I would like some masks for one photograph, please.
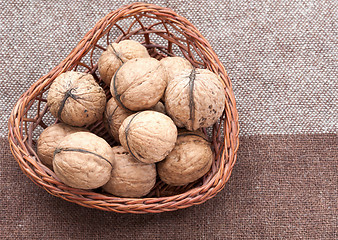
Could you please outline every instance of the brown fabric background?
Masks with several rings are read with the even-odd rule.
[[[9,152],[7,141],[1,140],[1,160],[0,167],[2,172],[0,177],[1,187],[0,221],[1,227],[0,238],[59,239],[332,239],[337,239],[337,172],[338,168],[337,159],[338,152],[336,135],[323,135],[308,135],[286,136],[282,135],[242,137],[238,161],[226,188],[215,197],[203,204],[174,212],[142,215],[120,214],[85,208],[52,196],[32,183],[21,171]]]
[[[37,1],[12,0],[14,1],[0,1],[0,179],[0,239],[204,239],[337,239],[338,225],[337,187],[338,157],[337,141],[338,109],[338,25],[338,4],[336,0],[282,1],[211,0],[207,1],[156,0],[150,2],[171,8],[191,21],[209,41],[224,64],[232,81],[239,111],[241,135],[238,159],[228,184],[216,197],[201,205],[169,213],[141,215],[123,215],[84,208],[52,196],[32,183],[22,172],[10,153],[6,137],[8,132],[7,123],[10,112],[19,96],[34,82],[62,60],[93,25],[107,13],[130,1],[97,0],[93,1],[67,0]]]

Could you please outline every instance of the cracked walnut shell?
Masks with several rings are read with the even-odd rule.
[[[126,197],[141,197],[149,193],[155,184],[156,180],[156,164],[147,164],[136,161],[122,146],[117,146],[112,148],[113,152],[115,156],[114,166],[110,180],[102,187],[105,191],[117,196]]]
[[[105,140],[92,133],[86,132],[80,132],[67,135],[57,147],[54,153],[53,168],[56,175],[62,182],[71,187],[83,189],[94,189],[103,186],[110,179],[113,161],[114,161],[114,155],[110,146]]]
[[[123,147],[130,152],[132,156],[140,162],[149,163],[157,162],[163,160],[171,151],[175,145],[177,137],[177,129],[173,121],[167,116],[161,113],[154,111],[142,111],[134,114],[126,118],[119,129],[119,138]]]
[[[113,76],[120,66],[124,63],[134,58],[150,58],[146,48],[138,42],[133,40],[124,40],[118,43],[113,43],[107,47],[107,50],[103,52],[98,61],[98,70],[103,81],[109,86]]]
[[[182,186],[187,184],[193,182],[201,177],[208,172],[212,164],[213,154],[209,142],[205,140],[202,134],[197,132],[183,132],[179,134],[175,146],[171,153],[162,161],[157,164],[158,173],[162,181],[170,185],[177,186]]]
[[[167,74],[164,68],[156,58],[137,58],[128,61],[117,71],[112,80],[110,90],[112,95],[120,106],[131,111],[136,111],[148,109],[154,107],[163,95],[167,84]]]
[[[202,127],[208,127],[216,123],[219,118],[222,114],[225,106],[225,93],[224,88],[217,75],[206,69],[194,69],[192,70],[188,69],[183,71],[171,81],[168,84],[165,94],[165,105],[167,113],[173,120],[178,127],[184,127],[189,130],[192,131],[196,130]]]
[[[91,124],[102,118],[106,103],[106,96],[104,91],[95,81],[92,75],[73,71],[70,71],[63,73],[56,78],[50,87],[47,99],[47,103],[53,116],[70,125],[75,126],[82,126]]]

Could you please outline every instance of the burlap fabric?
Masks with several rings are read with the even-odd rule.
[[[1,92],[0,139],[1,144],[0,159],[0,239],[94,239],[105,238],[130,239],[337,239],[337,184],[338,160],[337,135],[338,113],[338,70],[337,17],[338,5],[336,1],[187,1],[151,1],[159,5],[169,7],[190,20],[210,42],[224,64],[232,81],[240,117],[241,138],[238,159],[231,178],[225,189],[214,198],[201,205],[170,213],[142,215],[123,215],[84,208],[54,197],[35,185],[23,174],[11,155],[6,138],[8,116],[16,100],[29,86],[62,60],[93,25],[106,14],[129,1],[0,1],[0,62],[0,88]]]

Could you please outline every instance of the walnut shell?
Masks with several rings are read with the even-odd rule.
[[[178,127],[184,127],[191,131],[196,130],[202,127],[208,127],[216,123],[220,116],[221,116],[225,106],[225,93],[224,88],[217,75],[206,69],[194,69],[192,70],[188,69],[176,77],[171,81],[169,83],[165,93],[165,104],[167,113],[173,120]]]
[[[131,59],[136,58],[150,58],[149,54],[146,48],[138,42],[133,40],[124,40],[118,43],[113,43],[107,47],[107,50],[103,52],[98,61],[98,70],[103,81],[109,86],[113,76],[120,66],[124,63]]]
[[[91,124],[102,118],[106,102],[106,96],[104,91],[95,81],[92,75],[73,71],[69,71],[64,73],[63,73],[56,78],[50,87],[47,99],[47,103],[53,116],[72,126],[82,126]]]
[[[120,142],[119,137],[119,129],[125,119],[129,116],[133,114],[134,113],[119,106],[118,106],[114,98],[112,98],[107,102],[106,109],[104,116],[104,119],[105,125],[110,134],[112,135],[115,140],[115,141]]]
[[[63,123],[57,123],[46,128],[40,135],[37,142],[37,154],[42,163],[43,163],[47,166],[52,169],[53,165],[53,160],[54,152],[59,143],[63,140],[64,137],[70,135],[70,134],[82,131],[88,132],[88,130],[84,128],[72,127]]]
[[[133,157],[141,162],[148,163],[154,163],[163,160],[171,151],[175,145],[177,137],[177,129],[173,121],[167,116],[161,113],[154,111],[142,111],[134,114],[126,118],[122,124],[119,131],[119,138],[123,147],[130,152]]]
[[[85,189],[93,189],[104,185],[110,179],[112,167],[114,160],[114,155],[110,146],[105,140],[92,133],[86,132],[78,132],[66,136],[57,147],[54,153],[53,168],[56,175],[62,182],[71,187]]]
[[[167,84],[167,75],[165,70],[158,60],[151,58],[136,58],[127,62],[117,71],[112,80],[110,90],[117,103],[124,108],[132,111],[136,111],[148,109],[156,105],[163,95]]]
[[[122,146],[113,147],[113,149],[115,156],[114,166],[110,180],[102,187],[105,191],[117,196],[126,197],[141,197],[149,193],[155,184],[156,180],[156,164],[147,164],[136,161]]]
[[[115,141],[120,142],[119,137],[119,129],[122,123],[126,118],[134,113],[119,106],[117,104],[114,98],[112,98],[107,102],[104,117],[104,122],[105,126],[109,133],[113,137]],[[160,102],[158,102],[151,110],[163,113],[164,114],[166,113],[164,105]]]
[[[161,59],[161,63],[165,68],[167,72],[168,76],[168,82],[175,78],[178,75],[184,70],[191,69],[192,71],[193,67],[192,64],[187,60],[181,57],[168,57]]]
[[[158,163],[157,166],[158,173],[162,181],[170,185],[177,186],[182,186],[195,181],[200,178],[209,171],[212,164],[213,154],[209,142],[205,140],[201,133],[188,132],[184,132],[179,134],[174,148],[170,154],[166,157],[164,161]]]
[[[165,114],[166,114],[165,107],[163,103],[162,102],[158,102],[155,106],[150,109],[150,110],[159,112]]]

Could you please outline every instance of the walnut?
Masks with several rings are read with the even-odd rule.
[[[134,113],[119,106],[117,104],[114,98],[112,98],[107,102],[104,117],[104,122],[105,126],[109,133],[116,140],[114,141],[120,142],[119,137],[119,129],[122,123],[126,118]],[[160,102],[158,102],[151,110],[159,112],[165,114],[165,109],[164,105]]]
[[[162,181],[170,185],[177,186],[182,186],[187,184],[193,182],[201,177],[208,172],[212,164],[213,158],[213,154],[211,149],[210,144],[203,136],[200,132],[180,132],[178,136],[177,141],[174,148],[170,154],[166,157],[164,161],[158,163],[157,166],[158,173]]]
[[[111,179],[102,187],[105,191],[117,196],[126,197],[141,197],[149,193],[155,184],[156,180],[156,168],[155,164],[147,164],[136,161],[122,146],[112,147],[115,157],[114,166],[112,172]]]
[[[114,155],[110,146],[105,140],[92,133],[86,132],[78,132],[66,136],[57,147],[54,153],[53,168],[56,175],[62,182],[71,187],[85,189],[93,189],[104,185],[110,179],[112,167],[114,160]]]
[[[173,120],[178,127],[184,127],[191,131],[196,130],[202,127],[208,127],[214,124],[219,118],[221,116],[225,106],[225,92],[222,84],[217,75],[206,69],[195,69],[191,70],[189,69],[183,71],[171,81],[169,83],[165,93],[165,104],[167,113]]]
[[[165,114],[166,114],[165,107],[163,103],[162,102],[158,102],[155,106],[150,109],[150,110],[159,112]]]
[[[106,102],[106,96],[104,91],[95,81],[92,75],[73,71],[69,71],[61,74],[54,81],[50,87],[47,99],[47,103],[53,116],[70,125],[75,126],[82,126],[91,124],[102,118]]]
[[[170,81],[176,77],[178,75],[184,70],[191,69],[192,71],[193,67],[192,64],[187,60],[181,57],[168,57],[161,59],[161,63],[165,68],[167,72],[168,76],[168,81]]]
[[[113,43],[107,47],[107,50],[103,52],[98,61],[98,70],[103,81],[109,86],[113,76],[120,66],[124,63],[131,59],[136,58],[148,58],[150,57],[148,53],[146,48],[138,42],[133,40],[124,40],[118,43]]]
[[[47,166],[52,169],[54,152],[59,143],[63,140],[64,137],[73,133],[84,131],[88,132],[88,130],[84,128],[82,128],[72,127],[63,123],[58,123],[48,127],[41,133],[37,142],[37,154],[42,163],[43,163]]]
[[[151,58],[137,58],[128,61],[117,71],[112,80],[110,90],[117,103],[124,108],[132,111],[136,111],[148,109],[156,105],[163,95],[167,84],[167,75],[165,70],[158,60]]]
[[[119,129],[124,120],[129,116],[133,114],[134,113],[119,106],[118,106],[114,98],[112,98],[107,102],[106,109],[104,116],[104,121],[106,128],[111,135],[112,135],[115,140],[115,141],[120,142],[119,137]]]
[[[126,118],[119,129],[119,138],[123,147],[130,152],[132,156],[140,162],[149,163],[157,162],[162,160],[170,153],[174,146],[177,138],[177,129],[173,121],[167,116],[159,112],[147,110],[149,111],[138,112]]]

